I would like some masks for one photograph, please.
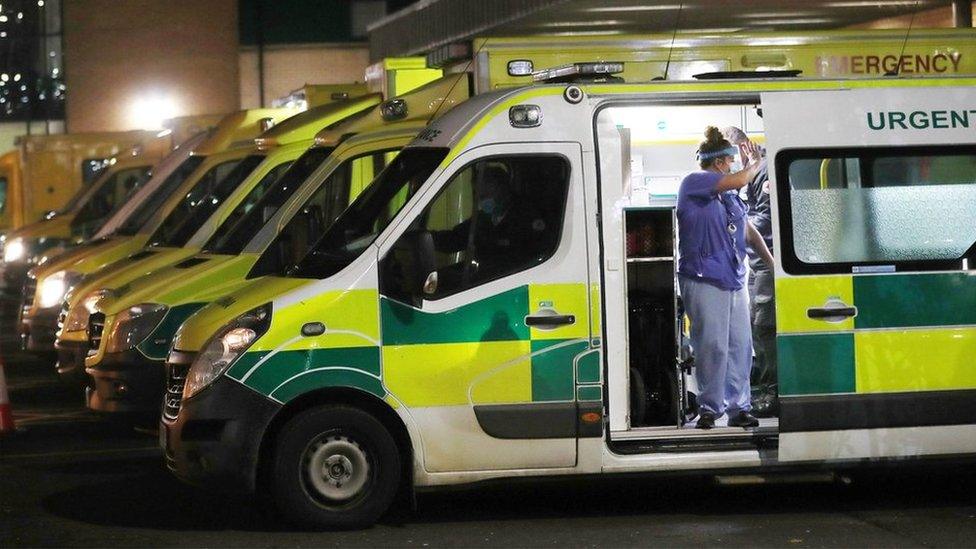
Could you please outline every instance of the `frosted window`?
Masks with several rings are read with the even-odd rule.
[[[797,259],[808,264],[917,261],[959,259],[976,241],[976,155],[926,156],[869,156],[866,152],[863,157],[848,155],[842,158],[794,160],[789,167],[794,248]]]

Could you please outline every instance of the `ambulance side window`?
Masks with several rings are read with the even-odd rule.
[[[427,300],[439,299],[544,263],[557,249],[561,235],[570,178],[570,164],[564,157],[553,155],[519,155],[478,160],[456,173],[399,240],[381,263],[381,292],[392,298],[407,302],[417,302],[421,296]],[[420,288],[433,271],[436,275],[437,287]]]
[[[776,158],[776,168],[784,250],[783,258],[785,270],[794,274],[850,272],[858,266],[880,265],[897,270],[933,270],[959,268],[962,260],[976,253],[976,146],[927,146],[783,151]]]
[[[108,217],[121,207],[125,200],[141,187],[149,178],[150,168],[146,166],[120,170],[110,175],[108,180],[103,183],[87,201],[71,222],[71,235],[85,238],[91,237]]]

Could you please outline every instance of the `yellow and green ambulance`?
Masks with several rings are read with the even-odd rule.
[[[453,43],[428,56],[446,66],[471,64],[476,93],[509,87],[531,85],[534,81],[533,73],[586,60],[624,63],[624,69],[618,76],[627,82],[645,82],[658,79],[687,80],[700,73],[718,72],[790,70],[805,78],[877,78],[893,72],[906,76],[959,76],[976,74],[976,37],[971,29],[915,29],[907,41],[904,30],[771,31],[764,32],[649,34],[487,37],[472,41],[470,55],[452,56]]]
[[[80,308],[70,310],[59,340],[59,348],[66,347],[69,340],[82,349],[74,357],[83,359],[94,386],[88,406],[99,411],[158,411],[163,395],[163,366],[175,331],[183,321],[202,306],[251,282],[247,277],[263,271],[277,271],[299,260],[319,235],[429,121],[467,98],[467,85],[458,85],[457,75],[435,81],[401,97],[394,98],[344,123],[330,126],[316,136],[315,144],[258,200],[234,209],[216,230],[210,230],[193,248],[201,253],[118,287],[115,277],[91,282],[79,288]]]
[[[46,251],[27,277],[20,300],[20,320],[16,329],[26,349],[36,354],[52,355],[58,311],[65,293],[86,275],[137,252],[146,244],[146,240],[181,196],[191,188],[193,174],[204,174],[201,165],[207,156],[229,147],[243,139],[251,139],[275,120],[294,114],[295,110],[260,109],[231,114],[225,117],[212,132],[202,133],[186,142],[157,164],[153,176],[106,220],[86,224],[97,231],[91,240],[66,252],[54,253],[57,248]],[[121,178],[138,167],[124,165],[112,171],[120,185],[125,184]],[[74,224],[94,217],[83,212],[74,216]],[[214,170],[210,178],[219,174]]]
[[[151,167],[164,155],[169,145],[168,138],[154,137],[116,156],[97,160],[100,172],[93,182],[80,189],[67,205],[57,212],[52,212],[43,220],[23,226],[6,234],[3,242],[2,277],[0,292],[0,339],[5,355],[19,346],[14,339],[25,284],[29,282],[28,271],[35,265],[92,236],[105,221],[133,194],[147,181]],[[64,151],[34,154],[50,161],[64,160]],[[17,197],[29,190],[22,185],[36,186],[38,179],[23,180]],[[35,168],[31,173],[36,175],[43,171]],[[37,146],[37,142],[33,141],[30,145]],[[57,184],[47,181],[45,185]]]
[[[976,79],[891,78],[859,80],[772,79],[732,81],[549,85],[477,95],[431,123],[324,232],[301,262],[270,273],[200,309],[180,327],[167,362],[169,391],[160,434],[168,465],[182,480],[265,491],[287,516],[301,523],[329,527],[371,524],[391,505],[398,490],[460,484],[507,477],[632,473],[764,473],[805,466],[823,468],[976,454],[976,381],[971,358],[976,351],[975,278],[976,244]],[[686,345],[676,281],[674,178],[698,170],[692,136],[710,125],[733,125],[766,140],[774,228],[781,415],[752,428],[693,429],[693,350]],[[674,380],[659,391],[634,391],[638,377]],[[652,190],[639,197],[631,190],[638,179]]]
[[[37,274],[38,286],[25,318],[36,324],[71,320],[72,295],[83,294],[90,283],[102,287],[106,279],[114,280],[120,287],[163,266],[186,259],[198,250],[193,239],[198,232],[212,233],[217,227],[210,219],[225,216],[226,210],[242,203],[251,204],[282,174],[303,149],[318,128],[367,109],[379,100],[374,96],[365,96],[352,101],[319,107],[288,117],[294,110],[279,111],[285,120],[261,134],[260,145],[239,146],[222,151],[209,150],[201,144],[190,158],[199,158],[191,172],[171,191],[166,202],[143,208],[152,212],[150,218],[142,223],[142,234],[128,237],[120,236],[114,246],[106,246],[98,253],[85,254],[70,263],[56,262]],[[69,379],[84,379],[83,360],[86,346],[72,345],[71,337],[56,343],[53,337],[48,341],[37,341],[38,350],[57,348],[59,356],[58,371]],[[65,290],[56,281],[70,279],[77,290],[64,299],[47,298],[47,285],[57,285],[59,290]],[[112,256],[132,248],[132,240],[144,246],[119,260]],[[30,325],[25,321],[23,330],[29,331]],[[87,311],[83,320],[87,324]]]

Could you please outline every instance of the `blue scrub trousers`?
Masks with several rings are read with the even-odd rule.
[[[752,341],[748,290],[744,287],[736,291],[724,290],[707,283],[679,275],[679,284],[685,311],[691,320],[691,341],[695,358],[695,371],[699,392],[698,396],[699,412],[712,412],[717,419],[727,412],[731,418],[741,411],[751,411],[750,388],[750,373],[752,365]]]

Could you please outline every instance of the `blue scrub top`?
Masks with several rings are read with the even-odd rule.
[[[710,284],[724,290],[734,291],[743,288],[746,271],[746,244],[745,239],[746,207],[736,191],[717,192],[718,184],[724,174],[708,171],[697,171],[686,176],[679,187],[677,202],[677,211],[679,246],[678,275]]]

